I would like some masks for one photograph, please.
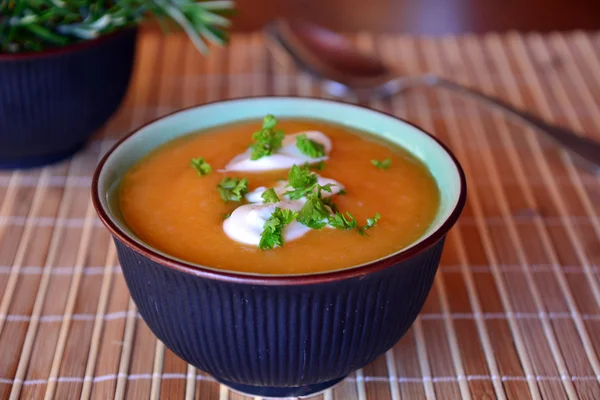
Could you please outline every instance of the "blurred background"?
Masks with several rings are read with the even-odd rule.
[[[579,29],[588,30],[600,28],[600,0],[367,0],[237,0],[238,15],[234,20],[234,29],[245,31],[259,29],[272,18],[278,16],[303,18],[337,31],[367,30],[375,32],[426,34],[446,34],[451,33],[517,30],[524,31],[542,31]]]

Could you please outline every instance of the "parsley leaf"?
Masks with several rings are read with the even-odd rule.
[[[320,161],[320,162],[314,164],[310,164],[308,165],[309,169],[314,170],[321,171],[325,169],[326,165],[324,161]]]
[[[387,158],[381,161],[375,160],[371,160],[371,163],[376,167],[383,170],[387,170],[391,166],[391,162],[392,162],[391,158]]]
[[[296,200],[301,198],[312,192],[318,180],[316,174],[311,173],[307,165],[300,166],[294,165],[290,170],[288,177],[288,186],[290,186],[295,190],[287,191],[283,194],[287,195],[292,200]]]
[[[307,201],[299,212],[297,219],[299,222],[312,229],[319,230],[325,226],[332,211],[337,212],[337,207],[330,198],[322,199],[322,190],[332,193],[331,188],[332,184],[328,184],[324,186],[314,184],[309,188],[310,190],[306,195]],[[316,187],[317,191],[313,191]]]
[[[268,249],[272,249],[277,246],[283,246],[284,242],[283,233],[283,229],[297,217],[298,213],[288,209],[282,209],[277,207],[269,219],[265,223],[263,232],[261,234],[261,239],[258,246],[259,248],[264,250]]]
[[[305,132],[297,136],[296,147],[304,154],[312,158],[317,158],[325,156],[325,146],[319,142],[309,139]]]
[[[347,211],[345,215],[339,212],[334,213],[336,214],[329,216],[329,224],[333,227],[340,230],[348,230],[357,228],[357,223],[354,217]]]
[[[358,233],[364,236],[368,236],[367,232],[366,231],[370,229],[376,225],[380,219],[381,217],[379,213],[376,213],[374,217],[372,218],[368,218],[365,226],[358,228]]]
[[[342,189],[336,194],[341,195],[345,195],[347,194],[347,190],[346,189]]]
[[[284,137],[284,132],[281,130],[274,130],[275,127],[278,121],[273,115],[268,115],[264,118],[262,127],[259,131],[255,132],[252,137],[255,142],[251,146],[251,160],[256,160],[269,155],[281,148]]]
[[[224,177],[218,185],[218,190],[221,197],[225,202],[232,201],[241,201],[244,195],[249,192],[248,185],[248,180],[245,178],[238,178]]]
[[[331,189],[319,186],[317,192],[312,192],[307,195],[307,200],[299,212],[297,217],[297,221],[312,229],[318,230],[323,228],[327,223],[328,218],[330,214],[330,210],[322,199],[321,192],[321,188],[331,191]]]
[[[288,179],[289,185],[296,189],[301,188],[308,187],[313,185],[317,182],[317,178],[316,174],[310,172],[309,168],[307,164],[301,166],[293,165],[288,175]]]
[[[212,171],[212,167],[201,157],[197,157],[199,158],[193,158],[190,163],[190,164],[197,172],[199,176],[203,176],[208,174]]]
[[[369,218],[367,219],[367,223],[364,229],[369,229],[376,225],[378,221],[379,221],[381,217],[379,213],[376,213],[374,217],[373,218]]]
[[[334,184],[327,184],[323,186],[319,185],[317,185],[317,187],[320,195],[320,191],[323,190],[327,192],[332,193],[332,189],[330,188],[333,186],[337,186]]]
[[[280,200],[275,191],[273,188],[268,188],[261,196],[262,200],[263,198],[263,203],[276,203],[280,201]]]

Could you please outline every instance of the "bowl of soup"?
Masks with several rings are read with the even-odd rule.
[[[310,395],[331,387],[391,348],[413,324],[432,286],[446,235],[458,218],[466,199],[465,177],[459,163],[444,145],[421,129],[401,119],[363,107],[329,100],[286,97],[261,97],[221,101],[179,111],[140,128],[119,142],[100,163],[93,179],[92,198],[100,218],[112,233],[126,282],[141,315],[155,335],[178,356],[233,389],[253,396],[290,397]]]

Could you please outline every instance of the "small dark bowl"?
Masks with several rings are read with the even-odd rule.
[[[44,165],[69,157],[81,148],[93,133],[105,123],[120,106],[129,84],[134,57],[137,29],[125,29],[96,39],[37,53],[0,54],[0,168],[24,168]]]
[[[391,116],[353,105],[324,100],[284,97],[280,98],[253,98],[217,102],[178,112],[149,124],[122,140],[101,162],[94,177],[92,192],[94,204],[101,219],[113,235],[127,285],[142,316],[150,328],[167,347],[187,362],[212,375],[219,381],[236,390],[252,395],[270,397],[304,396],[326,389],[343,379],[349,373],[364,366],[389,349],[400,339],[416,318],[431,288],[441,255],[445,236],[458,217],[464,205],[466,194],[464,174],[457,161],[442,144],[415,126]],[[280,117],[300,117],[326,120],[373,132],[405,147],[428,165],[441,190],[441,204],[438,216],[426,234],[409,248],[370,263],[328,273],[284,276],[229,273],[194,264],[169,256],[143,243],[125,224],[116,205],[118,185],[123,174],[144,155],[166,142],[190,132],[236,121],[260,118],[270,112]]]

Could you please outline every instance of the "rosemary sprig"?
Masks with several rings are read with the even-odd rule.
[[[0,52],[16,52],[37,51],[49,48],[63,46],[85,40],[89,40],[139,23],[149,16],[155,17],[160,21],[169,20],[174,22],[182,28],[199,51],[206,54],[208,42],[220,45],[228,40],[226,29],[231,23],[227,17],[233,13],[234,2],[229,0],[208,0],[204,1],[186,0],[0,0]]]

